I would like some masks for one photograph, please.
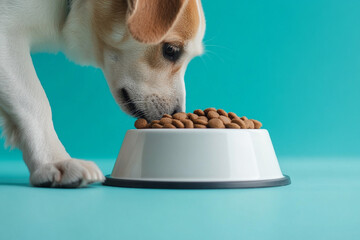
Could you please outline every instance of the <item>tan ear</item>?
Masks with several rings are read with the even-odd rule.
[[[141,42],[146,43],[158,43],[162,41],[166,34],[171,28],[175,23],[178,17],[181,13],[188,0],[128,0],[128,8],[127,25],[130,32],[135,39]]]

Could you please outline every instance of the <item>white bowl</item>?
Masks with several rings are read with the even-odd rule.
[[[143,130],[129,130],[126,135],[111,175],[106,177],[105,185],[128,187],[163,188],[239,188],[280,186],[290,184],[290,180],[288,176],[282,174],[268,131],[264,129],[158,129],[145,129]]]

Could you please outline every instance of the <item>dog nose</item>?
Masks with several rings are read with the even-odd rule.
[[[178,105],[174,108],[174,109],[171,115],[173,115],[174,114],[182,111],[181,107]]]

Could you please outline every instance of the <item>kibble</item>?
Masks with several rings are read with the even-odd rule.
[[[184,119],[183,121],[182,119],[182,123],[183,123],[185,128],[194,128],[194,124],[193,121],[192,121],[188,119]]]
[[[203,111],[199,109],[198,109],[193,112],[193,113],[199,116],[205,116],[205,115],[204,111]]]
[[[150,123],[150,127],[151,126],[155,124],[160,123],[160,120],[154,120]]]
[[[200,120],[202,120],[208,122],[209,119],[205,116],[201,116],[197,118]]]
[[[184,128],[185,127],[183,123],[179,120],[175,119],[172,120],[172,125],[173,125],[177,128]]]
[[[241,117],[241,119],[245,121],[246,120],[247,120],[249,119],[245,116]]]
[[[214,108],[208,108],[203,111],[205,112],[203,113],[208,114],[208,112],[213,111],[218,111]]]
[[[229,111],[228,116],[230,119],[238,118],[238,117],[235,113],[231,112],[230,113]]]
[[[220,115],[215,111],[212,110],[207,112],[207,117],[210,119],[215,118],[219,118]]]
[[[234,123],[240,126],[241,129],[247,129],[247,125],[246,124],[243,120],[239,118],[240,119],[232,119],[232,123]]]
[[[247,119],[246,121],[245,119],[245,122],[247,126],[248,129],[254,129],[255,127],[253,121]]]
[[[152,123],[152,128],[162,128],[164,127],[160,124],[157,123],[153,124]]]
[[[227,123],[229,124],[225,124],[226,128],[239,129],[240,129],[240,126],[238,124],[234,123]]]
[[[151,121],[149,124],[146,119],[140,119],[136,120],[134,126],[138,129],[155,128],[159,129],[162,128],[167,129],[196,128],[200,129],[211,128],[243,129],[259,129],[262,127],[262,123],[257,120],[249,119],[245,116],[240,117],[233,112],[227,112],[223,109],[207,108],[204,110],[198,109],[191,113],[180,112],[172,115],[168,114],[164,114],[161,119]]]
[[[141,129],[146,128],[148,123],[147,122],[145,119],[139,119],[135,121],[134,125],[137,129]]]
[[[173,117],[169,114],[165,114],[164,113],[163,118],[171,118]]]
[[[188,113],[187,115],[189,119],[193,121],[199,117],[199,116],[193,113]]]
[[[262,123],[257,120],[252,119],[252,120],[254,124],[255,129],[260,129],[262,127]]]
[[[227,117],[223,115],[222,115],[220,116],[219,117],[219,118],[225,125],[231,123],[231,122],[230,118]]]
[[[208,127],[211,128],[223,128],[225,127],[223,123],[220,119],[214,118],[212,119],[210,119],[208,123]]]
[[[163,126],[163,128],[177,128],[175,126],[169,123],[165,123]]]
[[[218,114],[224,116],[228,117],[228,113],[222,109],[218,109],[217,112]]]
[[[173,119],[166,117],[162,117],[164,118],[160,119],[160,124],[164,125],[167,124],[171,124]]]
[[[208,121],[203,119],[198,118],[193,121],[195,123],[193,124],[198,124],[207,125],[208,123]]]
[[[179,119],[177,120],[186,119],[187,118],[187,114],[183,112],[178,112],[180,113],[175,113],[173,116],[174,119]]]

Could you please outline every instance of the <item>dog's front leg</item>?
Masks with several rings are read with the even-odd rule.
[[[6,41],[0,41],[0,112],[4,120],[4,132],[9,143],[21,149],[23,153],[23,157],[30,172],[30,182],[35,186],[58,187],[77,187],[86,185],[93,182],[103,181],[104,177],[98,167],[92,162],[85,161],[71,158],[58,138],[53,126],[51,109],[45,93],[37,77],[32,61],[27,43],[16,40],[7,39]]]

